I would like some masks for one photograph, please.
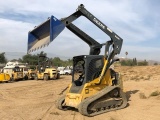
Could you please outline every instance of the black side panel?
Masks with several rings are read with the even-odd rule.
[[[103,57],[101,56],[95,56],[95,58],[90,58],[90,60],[88,60],[87,65],[86,80],[86,82],[89,82],[98,77],[99,77],[100,74],[102,70],[104,64],[103,61]]]

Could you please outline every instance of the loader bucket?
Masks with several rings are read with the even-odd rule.
[[[62,32],[65,27],[65,25],[59,20],[53,16],[52,15],[49,19],[40,25],[36,27],[31,31],[29,31],[28,36],[28,46],[27,53],[29,53],[39,49],[46,46],[47,44],[48,46],[50,42],[51,42]]]

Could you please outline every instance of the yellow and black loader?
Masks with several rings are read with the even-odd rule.
[[[89,55],[81,55],[73,57],[73,64],[72,81],[67,90],[66,94],[61,97],[57,100],[57,109],[65,110],[71,107],[76,108],[82,114],[88,116],[93,116],[107,112],[124,108],[126,107],[127,103],[126,95],[123,91],[123,85],[120,73],[117,72],[109,67],[116,61],[119,59],[114,59],[116,55],[120,53],[123,41],[123,39],[115,33],[108,27],[92,14],[86,9],[82,3],[74,13],[67,17],[60,19],[60,20],[53,16],[52,16],[46,21],[29,32],[28,37],[28,53],[38,49],[47,45],[51,42],[62,32],[65,27],[67,28],[90,46],[90,50]],[[106,34],[111,38],[105,43],[100,44],[99,42],[95,40],[83,31],[78,28],[77,26],[72,23],[75,20],[81,16],[84,16]],[[100,51],[103,46],[105,47],[104,55],[100,55]],[[81,72],[77,72],[80,70],[81,68]]]

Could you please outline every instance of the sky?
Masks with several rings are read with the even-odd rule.
[[[54,0],[5,0],[0,2],[0,52],[6,52],[6,55],[16,57],[16,55],[12,55],[12,52],[17,53],[26,54],[27,50],[28,32],[37,26],[45,21],[52,15],[59,19],[66,17],[74,13],[80,4],[84,4],[85,8],[104,23],[104,24],[110,28],[123,39],[123,43],[121,52],[117,57],[126,57],[125,52],[128,52],[127,58],[135,58],[142,60],[155,60],[160,61],[160,23],[160,13],[159,15],[160,7],[160,0],[93,0]],[[89,54],[89,46],[80,39],[66,28],[49,46],[32,53],[32,54],[36,54],[43,51],[49,54],[53,54],[58,56],[62,56],[67,58],[71,58],[76,55]],[[107,35],[100,30],[85,18],[81,17],[73,23],[100,43],[104,43],[110,39]],[[103,48],[101,54],[104,52]]]

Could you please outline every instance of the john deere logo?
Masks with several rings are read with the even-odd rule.
[[[99,21],[95,18],[92,20],[102,28],[105,29],[105,26]]]

